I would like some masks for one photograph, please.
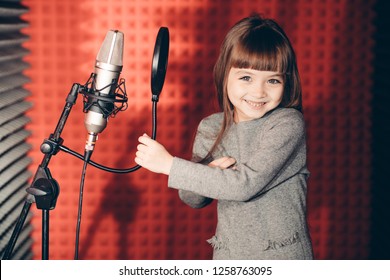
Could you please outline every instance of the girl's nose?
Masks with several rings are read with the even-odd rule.
[[[258,98],[261,98],[266,96],[266,90],[264,86],[265,85],[260,84],[256,84],[258,85],[254,86],[253,91],[252,91],[254,96]]]

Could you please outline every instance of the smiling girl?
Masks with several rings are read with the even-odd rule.
[[[215,235],[207,241],[214,247],[213,259],[313,259],[312,247],[306,220],[306,181],[309,175],[306,165],[306,145],[304,120],[301,111],[302,107],[301,88],[294,51],[285,33],[275,21],[255,15],[241,20],[228,32],[222,45],[219,57],[214,68],[214,78],[219,102],[222,112],[214,114],[202,120],[198,128],[193,148],[193,156],[191,161],[172,156],[162,145],[145,134],[140,137],[135,160],[137,164],[154,172],[168,175],[168,187],[178,189],[181,200],[193,208],[200,208],[209,205],[214,199],[218,201],[218,221]]]

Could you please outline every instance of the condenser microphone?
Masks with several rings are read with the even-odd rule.
[[[115,105],[116,91],[118,87],[119,78],[123,64],[123,51],[124,37],[123,33],[117,30],[109,30],[96,57],[95,68],[95,72],[91,75],[92,79],[91,87],[88,91],[89,93],[85,102],[84,111],[86,112],[85,119],[85,126],[88,132],[88,135],[85,147],[85,151],[93,151],[99,133],[100,133],[106,128],[108,117],[112,114],[115,109]]]

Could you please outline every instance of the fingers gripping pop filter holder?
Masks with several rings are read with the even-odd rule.
[[[157,35],[153,56],[151,74],[151,81],[152,101],[158,101],[159,95],[161,92],[164,84],[168,62],[169,44],[169,31],[167,27],[160,27],[159,31]]]

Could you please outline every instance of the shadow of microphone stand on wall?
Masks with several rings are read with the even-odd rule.
[[[112,174],[107,185],[105,185],[102,191],[104,197],[99,201],[99,205],[95,207],[95,212],[89,214],[93,219],[87,230],[86,234],[80,246],[80,256],[82,259],[91,258],[90,250],[94,251],[93,248],[98,242],[97,246],[107,247],[108,243],[110,247],[107,253],[99,253],[99,256],[93,256],[93,258],[116,259],[135,259],[134,254],[128,251],[131,246],[130,233],[135,221],[142,202],[141,200],[142,192],[136,185],[133,175],[121,174]],[[116,233],[114,237],[110,232],[101,235],[106,238],[114,238],[115,240],[106,240],[99,242],[96,238],[102,225],[111,215],[113,219],[115,229],[113,229]],[[138,118],[132,121],[132,125],[135,129],[130,132],[127,139],[137,139],[141,132],[144,132],[149,120],[144,118]],[[116,163],[117,166],[124,166],[133,160],[129,156],[135,154],[136,148],[128,146],[121,154],[123,155]],[[140,111],[145,112],[149,109],[145,107]]]

